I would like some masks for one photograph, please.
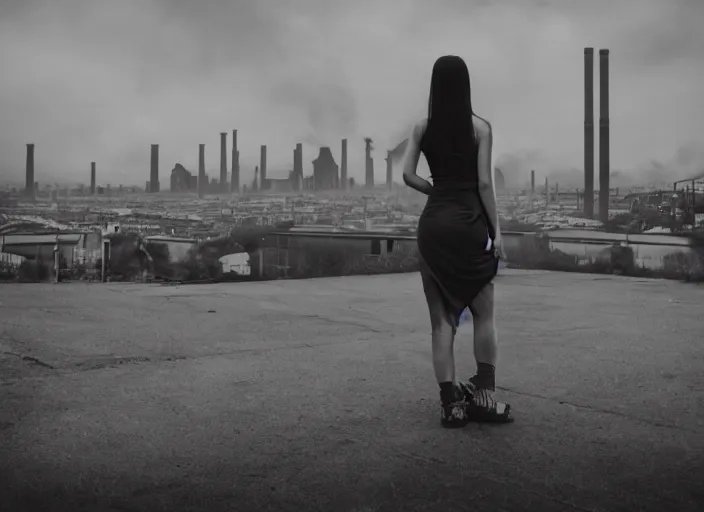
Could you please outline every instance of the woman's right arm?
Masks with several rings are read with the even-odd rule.
[[[490,230],[494,238],[500,237],[500,230],[493,179],[492,164],[492,157],[493,135],[491,125],[485,121],[481,121],[477,126],[477,134],[479,139],[478,158],[478,182],[479,194],[490,223]]]

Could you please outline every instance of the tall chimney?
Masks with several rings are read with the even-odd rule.
[[[593,218],[594,196],[594,89],[593,85],[594,79],[594,48],[584,48],[584,79],[585,107],[584,130],[584,216],[587,218]]]
[[[347,139],[342,139],[341,148],[341,188],[346,190],[348,185],[347,168]]]
[[[31,143],[26,145],[26,177],[25,194],[29,200],[34,201],[36,196],[34,172],[34,145],[35,144]]]
[[[156,193],[160,191],[159,176],[159,144],[151,144],[151,156],[150,179],[150,193]]]
[[[607,222],[609,215],[610,161],[610,146],[609,95],[609,49],[599,49],[600,65],[600,112],[599,131],[600,135],[599,146],[599,219],[603,222]]]
[[[90,193],[91,195],[95,195],[96,182],[96,162],[91,162],[90,183]]]
[[[240,177],[239,154],[237,140],[237,130],[233,130],[232,139],[232,159],[231,188],[231,192],[240,193]]]
[[[535,192],[535,171],[531,169],[531,185],[529,199],[529,208],[533,209],[533,204]]]
[[[266,145],[262,145],[260,149],[260,190],[265,190],[268,188],[267,185],[267,149]]]
[[[220,135],[221,140],[220,171],[220,178],[219,187],[222,193],[227,193],[229,188],[227,178],[227,156],[226,152],[227,140],[226,142],[227,132],[221,132]]]
[[[205,183],[206,176],[205,175],[205,144],[199,144],[199,163],[198,186],[198,197],[203,199],[206,190]]]
[[[386,185],[388,190],[392,190],[393,186],[392,167],[392,162],[391,151],[387,151],[386,164]]]
[[[373,160],[371,156],[371,150],[372,138],[365,138],[365,188],[374,188],[374,177]]]
[[[545,180],[545,186],[546,204],[546,208],[548,208],[550,203],[550,194],[549,187],[548,178],[546,175]]]
[[[296,190],[302,190],[304,181],[303,164],[302,143],[297,143],[295,151],[294,170],[296,173]]]
[[[300,174],[302,180],[303,176],[303,162],[302,147],[302,143],[297,143],[296,145],[297,157],[297,169]]]

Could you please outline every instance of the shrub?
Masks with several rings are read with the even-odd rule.
[[[219,261],[219,256],[214,258],[212,254],[202,255],[197,247],[190,250],[188,255],[184,262],[182,267],[185,272],[185,278],[179,280],[195,281],[212,280],[219,279],[222,275],[222,267]]]
[[[288,228],[292,225],[288,223],[275,226],[263,227],[247,227],[234,229],[226,236],[204,241],[190,250],[184,261],[172,266],[172,275],[174,279],[185,281],[219,280],[223,279],[222,265],[219,260],[222,256],[240,252],[247,252],[252,269],[258,268],[258,259],[257,250],[264,247],[264,241],[267,234]],[[253,280],[263,278],[253,271],[252,275],[239,277],[229,276],[227,280]]]
[[[700,251],[693,255],[680,252],[676,252],[665,256],[663,261],[664,265],[663,274],[665,278],[676,278],[683,279],[687,281],[704,281],[704,258]]]
[[[346,263],[345,258],[345,252],[342,248],[329,245],[316,244],[306,248],[306,254],[304,270],[304,277],[325,277],[340,276],[345,274]]]
[[[173,277],[175,268],[170,264],[170,252],[167,244],[158,242],[149,242],[144,246],[152,259],[152,272],[157,279],[162,277],[169,278]]]
[[[138,252],[139,236],[135,233],[118,233],[110,237],[110,247],[109,270],[110,279],[113,281],[132,280],[140,275],[142,269]]]
[[[39,282],[47,280],[51,275],[51,271],[48,265],[41,260],[25,260],[20,265],[18,271],[18,278],[20,282]]]
[[[0,281],[10,281],[16,279],[18,274],[18,266],[14,265],[4,262],[0,262]]]
[[[622,246],[619,244],[615,244],[610,249],[610,254],[611,272],[624,275],[635,275],[636,271],[635,254],[633,250],[630,246]]]

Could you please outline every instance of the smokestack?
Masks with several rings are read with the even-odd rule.
[[[199,163],[198,186],[198,197],[203,198],[206,189],[205,184],[205,144],[199,144]]]
[[[386,185],[388,190],[392,190],[393,186],[392,167],[392,163],[391,150],[387,151],[386,164]]]
[[[372,148],[371,146],[372,142],[372,138],[365,138],[365,184],[366,188],[374,188],[374,177],[373,160],[371,156],[371,152]]]
[[[265,190],[268,188],[267,185],[267,149],[266,145],[262,145],[260,149],[260,190]]]
[[[341,189],[347,189],[348,184],[347,169],[347,139],[342,139],[341,146]]]
[[[227,159],[226,148],[227,144],[226,140],[227,134],[226,132],[220,132],[221,144],[220,167],[220,180],[219,187],[222,193],[228,193],[227,170]]]
[[[593,218],[594,195],[594,90],[593,86],[594,78],[594,48],[584,48],[584,77],[585,81],[584,85],[585,101],[584,136],[584,216],[587,218]]]
[[[91,195],[95,195],[96,180],[96,164],[95,162],[91,162],[90,183],[90,193]]]
[[[546,203],[546,208],[548,208],[550,203],[550,194],[549,187],[548,178],[546,175],[545,181],[545,185]]]
[[[600,65],[600,113],[599,130],[600,134],[599,149],[599,219],[603,222],[607,222],[609,215],[610,161],[610,147],[609,92],[609,49],[599,49]]]
[[[535,191],[535,171],[531,169],[531,186],[529,198],[529,208],[531,208],[532,210]]]
[[[297,143],[296,148],[298,161],[297,159],[297,169],[300,174],[302,180],[303,176],[303,162],[302,147],[302,143]]]
[[[34,173],[34,144],[32,143],[26,145],[26,177],[25,194],[29,200],[34,201],[36,192]]]
[[[160,191],[159,176],[159,144],[151,144],[151,157],[150,180],[150,193],[157,193]]]
[[[303,162],[302,147],[302,143],[297,143],[296,148],[294,152],[294,163],[295,179],[297,180],[295,184],[295,190],[302,190],[304,181],[303,170]]]
[[[240,193],[240,179],[239,154],[237,140],[237,130],[233,130],[232,139],[232,159],[231,188],[231,192]]]

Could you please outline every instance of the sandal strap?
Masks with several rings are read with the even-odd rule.
[[[496,401],[488,390],[479,388],[477,388],[474,393],[474,402],[477,406],[492,410],[496,409],[497,402]]]
[[[495,400],[490,391],[481,388],[475,390],[473,402],[475,406],[482,408],[491,413],[501,416],[508,414],[510,407],[508,404]]]

